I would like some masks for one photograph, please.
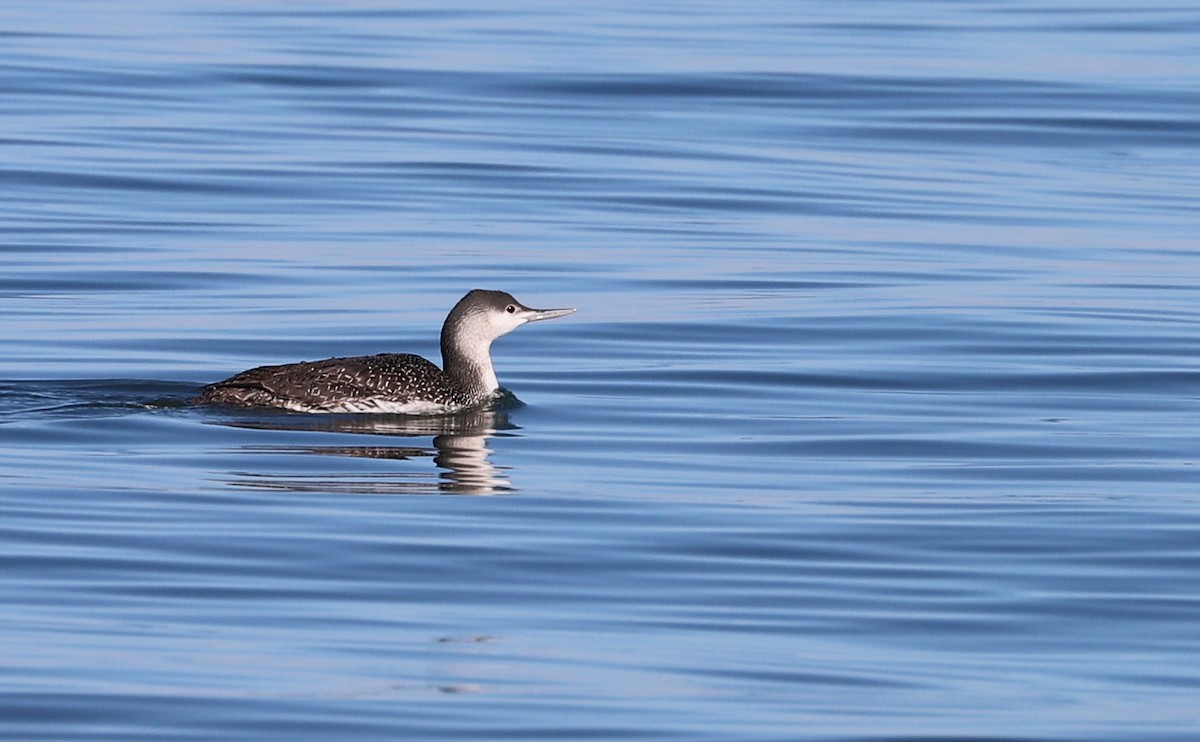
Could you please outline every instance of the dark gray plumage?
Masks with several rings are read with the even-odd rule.
[[[467,293],[450,312],[441,331],[441,348],[444,370],[418,355],[388,353],[253,368],[203,388],[193,402],[258,407],[271,407],[310,412],[387,412],[423,414],[447,412],[482,403],[495,395],[499,388],[490,357],[491,341],[527,323],[571,314],[575,309],[535,310],[521,304],[507,292],[476,290]]]

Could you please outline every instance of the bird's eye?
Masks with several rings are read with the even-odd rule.
[[[510,314],[515,313],[516,309],[515,305],[510,304],[506,307],[505,311]]]

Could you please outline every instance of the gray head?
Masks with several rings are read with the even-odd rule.
[[[468,343],[490,345],[491,341],[512,331],[526,323],[559,317],[575,312],[574,308],[540,310],[526,307],[507,292],[476,289],[466,294],[450,312],[443,327],[441,343],[446,344],[448,334],[455,340],[464,340]]]
[[[575,312],[575,308],[549,309],[533,309],[522,304],[507,292],[476,289],[466,294],[450,312],[442,328],[441,343],[444,370],[448,373],[476,383],[480,378],[490,392],[498,386],[490,360],[490,348],[492,341],[527,323],[559,317]]]

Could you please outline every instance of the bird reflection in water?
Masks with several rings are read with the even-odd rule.
[[[254,472],[237,472],[226,482],[234,487],[299,492],[332,492],[350,494],[452,494],[491,495],[513,490],[511,484],[503,475],[503,469],[490,462],[491,451],[487,445],[489,438],[517,429],[504,410],[484,409],[448,415],[431,416],[337,414],[321,415],[268,412],[246,413],[215,419],[216,424],[249,429],[380,436],[391,438],[419,438],[432,436],[432,446],[379,444],[367,445],[248,445],[237,450],[262,454],[295,454],[397,461],[412,461],[430,458],[439,471],[431,471],[423,466],[419,471],[325,472],[313,474]]]

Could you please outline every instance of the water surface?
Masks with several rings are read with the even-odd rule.
[[[11,4],[1,8],[0,117],[0,626],[0,735],[6,738],[835,739],[1191,739],[1200,725],[1199,360],[1200,12],[1186,6],[1024,2],[686,5],[487,3],[449,10],[430,5],[123,2]],[[472,287],[506,289],[531,306],[578,306],[579,314],[507,335],[493,347],[499,379],[517,398],[495,408],[435,419],[204,409],[183,404],[203,384],[255,365],[387,351],[437,356],[438,327],[454,301]]]

